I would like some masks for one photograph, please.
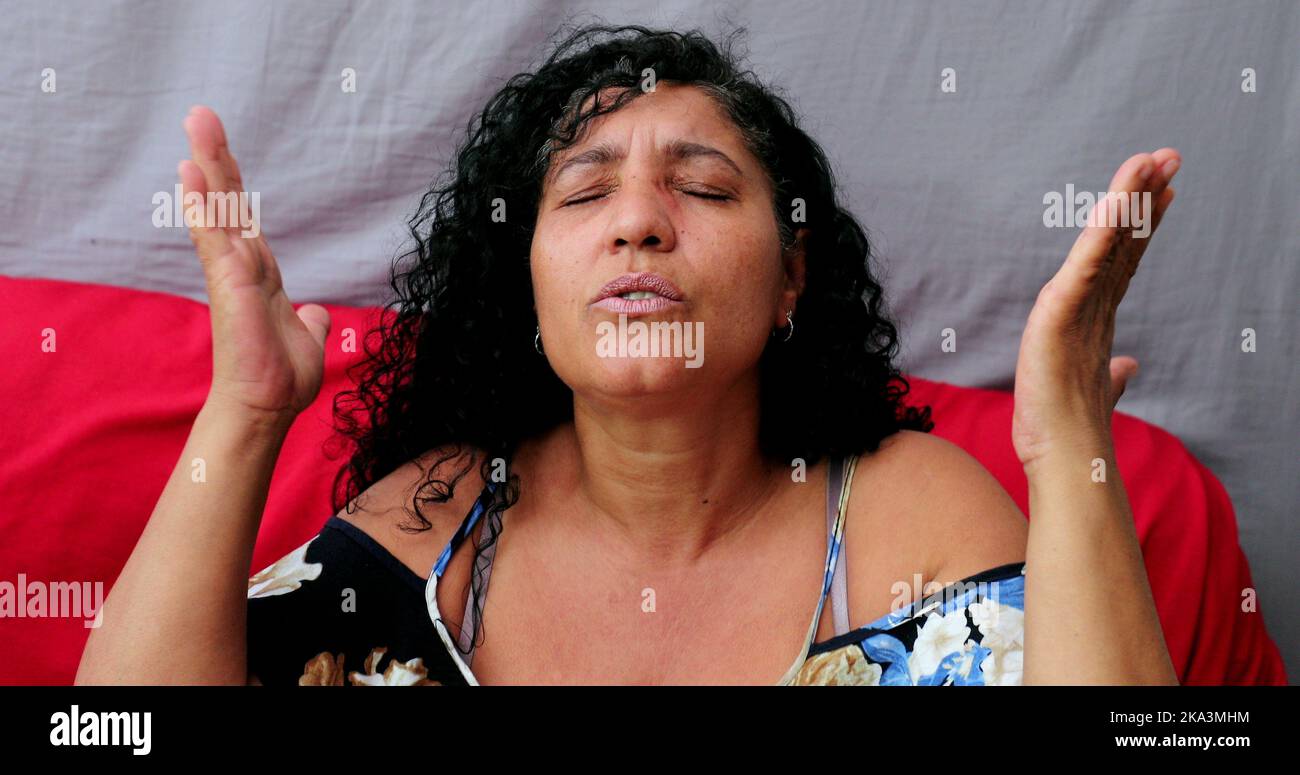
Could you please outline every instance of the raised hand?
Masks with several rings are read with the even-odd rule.
[[[1111,444],[1110,417],[1128,379],[1137,372],[1137,361],[1130,357],[1111,358],[1116,312],[1152,236],[1173,199],[1175,190],[1168,185],[1182,160],[1175,149],[1164,148],[1152,153],[1136,154],[1120,166],[1107,190],[1123,195],[1098,202],[1089,220],[1057,274],[1043,287],[1030,314],[1022,338],[1016,371],[1012,439],[1021,464],[1028,465],[1059,447],[1107,449]],[[1131,192],[1149,192],[1149,208],[1145,210],[1140,196],[1138,212],[1130,212]],[[1134,235],[1134,225],[1144,218],[1150,232]]]
[[[211,223],[193,208],[186,207],[187,223],[205,275],[210,303],[213,338],[213,377],[209,401],[286,427],[316,397],[322,381],[324,343],[330,324],[328,312],[318,305],[304,305],[296,311],[286,296],[277,264],[259,229],[227,219],[225,227]],[[240,194],[244,189],[238,165],[229,150],[224,130],[213,110],[196,105],[182,123],[189,139],[192,158],[179,163],[178,171],[187,201],[191,192],[202,192],[206,203],[212,193]],[[257,236],[241,236],[244,231]]]

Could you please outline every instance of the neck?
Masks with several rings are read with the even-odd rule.
[[[572,433],[577,455],[575,493],[582,507],[575,511],[594,529],[612,539],[613,550],[637,563],[652,563],[659,568],[691,565],[719,543],[751,524],[775,492],[775,468],[759,454],[759,407],[757,382],[738,384],[716,399],[694,403],[629,401],[625,404],[595,403],[576,398]]]

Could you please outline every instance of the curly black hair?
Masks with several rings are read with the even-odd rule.
[[[863,228],[837,201],[835,180],[823,151],[799,126],[791,106],[742,65],[735,46],[743,28],[716,43],[703,33],[596,24],[562,30],[554,49],[536,71],[512,76],[471,123],[445,180],[426,192],[408,226],[415,246],[392,262],[391,286],[397,297],[385,307],[379,324],[363,338],[363,359],[350,370],[357,389],[340,393],[334,401],[336,432],[356,448],[335,479],[332,505],[336,512],[390,472],[432,451],[438,453],[414,497],[415,532],[431,528],[420,503],[449,501],[456,485],[477,459],[484,482],[500,481],[486,510],[490,535],[477,547],[471,583],[478,584],[478,552],[495,541],[499,514],[518,500],[519,480],[507,465],[521,441],[573,419],[573,393],[533,349],[536,321],[530,270],[531,218],[493,219],[502,201],[508,213],[536,213],[550,156],[575,142],[593,117],[617,110],[644,92],[638,87],[649,67],[657,80],[698,87],[717,100],[768,173],[775,192],[773,208],[783,246],[791,246],[796,228],[805,228],[806,284],[799,302],[799,335],[786,344],[771,340],[760,360],[760,453],[787,463],[801,457],[810,467],[823,457],[871,452],[899,429],[931,431],[930,409],[906,406],[907,382],[895,366],[898,332],[885,310],[881,286],[871,273],[871,250]],[[452,476],[441,472],[441,464],[454,459],[466,461]],[[588,100],[610,88],[616,99]]]

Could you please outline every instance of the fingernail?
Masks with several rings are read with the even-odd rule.
[[[1172,178],[1173,176],[1178,170],[1180,166],[1180,161],[1177,157],[1169,160],[1161,167],[1162,173],[1166,178]]]

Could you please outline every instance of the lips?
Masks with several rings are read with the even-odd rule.
[[[626,274],[614,279],[602,287],[591,305],[613,312],[631,316],[661,311],[681,304],[684,298],[682,291],[670,281],[660,275],[648,272]],[[623,296],[634,295],[630,299]]]

